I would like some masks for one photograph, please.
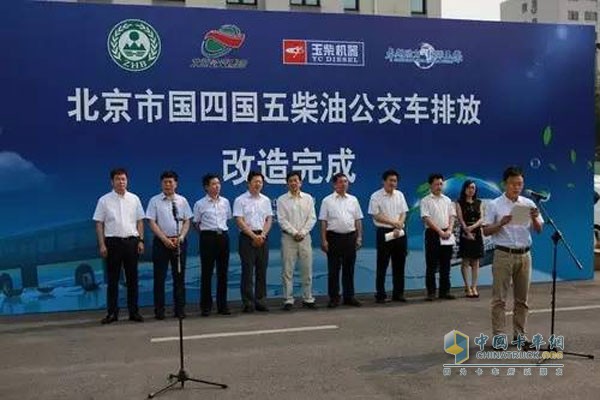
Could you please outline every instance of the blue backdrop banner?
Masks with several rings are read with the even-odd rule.
[[[305,189],[320,201],[332,191],[331,176],[345,172],[366,216],[369,195],[381,186],[381,172],[392,167],[401,173],[400,187],[411,207],[408,219],[409,254],[406,270],[406,288],[424,288],[423,227],[419,217],[419,200],[428,193],[427,176],[434,171],[446,175],[445,193],[455,200],[465,179],[474,178],[484,201],[502,194],[501,171],[510,164],[523,166],[527,188],[552,193],[547,207],[585,267],[579,271],[561,246],[557,271],[560,279],[592,279],[592,169],[594,134],[594,27],[567,25],[491,23],[427,19],[303,13],[254,12],[167,7],[113,6],[40,2],[15,2],[0,12],[0,256],[0,314],[104,308],[105,304],[104,268],[97,252],[92,214],[98,197],[110,190],[109,169],[120,165],[129,170],[129,189],[140,196],[145,207],[151,196],[160,192],[160,172],[172,168],[180,174],[179,191],[192,204],[204,195],[200,177],[210,171],[222,175],[224,196],[232,200],[246,190],[245,179],[250,169],[261,170],[266,178],[264,193],[273,200],[285,191],[285,174],[294,169],[302,172]],[[370,216],[365,218],[364,248],[359,251],[355,276],[357,292],[373,293],[375,277],[375,234]],[[534,281],[549,281],[551,264],[551,228],[534,239]],[[268,270],[268,297],[281,297],[280,230],[276,226],[270,238],[271,252]],[[193,233],[186,272],[187,302],[199,301],[198,237]],[[152,305],[152,267],[148,248],[140,263],[140,305]],[[236,249],[237,229],[230,223],[233,235],[228,298],[239,299],[240,264]],[[324,254],[315,247],[313,281],[316,294],[327,294],[327,269]],[[491,283],[490,244],[487,238],[480,283]],[[462,286],[458,257],[453,257],[452,286]],[[312,233],[315,246],[320,242],[316,228]]]

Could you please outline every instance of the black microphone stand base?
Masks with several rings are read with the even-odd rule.
[[[148,399],[153,398],[172,388],[179,383],[181,384],[181,388],[183,389],[185,385],[185,382],[191,381],[192,382],[200,383],[219,387],[225,390],[228,386],[224,384],[203,380],[198,379],[190,377],[185,370],[181,369],[177,374],[169,374],[168,379],[171,383],[157,391],[152,393],[148,394]]]

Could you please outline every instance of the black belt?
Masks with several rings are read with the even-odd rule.
[[[339,233],[334,231],[328,230],[327,233],[336,236],[348,236],[353,235],[357,232],[355,231],[353,231],[345,233]]]
[[[201,234],[208,235],[222,235],[227,234],[227,230],[201,230]]]
[[[134,240],[139,241],[139,237],[138,236],[134,236],[122,237],[110,236],[112,237],[106,237],[106,240],[109,241],[129,241]]]
[[[524,254],[530,251],[530,247],[518,248],[511,248],[503,246],[497,245],[496,244],[495,249],[498,250],[512,254]]]

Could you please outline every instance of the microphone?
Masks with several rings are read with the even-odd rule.
[[[550,198],[551,197],[550,193],[543,193],[537,192],[529,189],[525,189],[525,194],[537,202],[547,202]]]
[[[172,213],[176,221],[178,220],[178,211],[177,206],[175,200],[172,200]]]

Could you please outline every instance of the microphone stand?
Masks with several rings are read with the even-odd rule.
[[[172,388],[179,383],[181,384],[181,389],[183,389],[186,381],[190,381],[219,387],[223,389],[227,388],[228,386],[224,384],[198,379],[189,376],[184,367],[183,331],[183,319],[182,312],[178,312],[179,338],[179,344],[180,366],[179,370],[177,374],[169,374],[167,379],[171,382],[159,390],[155,392],[148,394],[148,398],[150,399]],[[178,244],[175,250],[177,258],[177,270],[178,280],[182,278],[181,255],[181,244],[178,238]],[[174,199],[172,205],[172,209],[176,224],[177,237],[180,237],[179,221],[177,209]],[[176,290],[175,286],[179,285],[174,281],[174,290]],[[185,295],[184,286],[179,289],[183,290]],[[181,285],[185,285],[182,279],[181,280]]]
[[[571,247],[564,237],[562,233],[557,226],[549,213],[544,206],[541,198],[536,196],[532,196],[546,221],[555,230],[551,237],[553,244],[552,278],[551,305],[551,324],[550,337],[554,336],[555,322],[556,294],[557,268],[557,251],[558,243],[561,241],[578,269],[582,270],[583,266],[574,253]],[[562,351],[563,354],[586,358],[590,359],[594,359],[594,355],[579,353]],[[548,359],[538,359],[538,365],[548,360]],[[550,342],[545,350],[550,351]]]

